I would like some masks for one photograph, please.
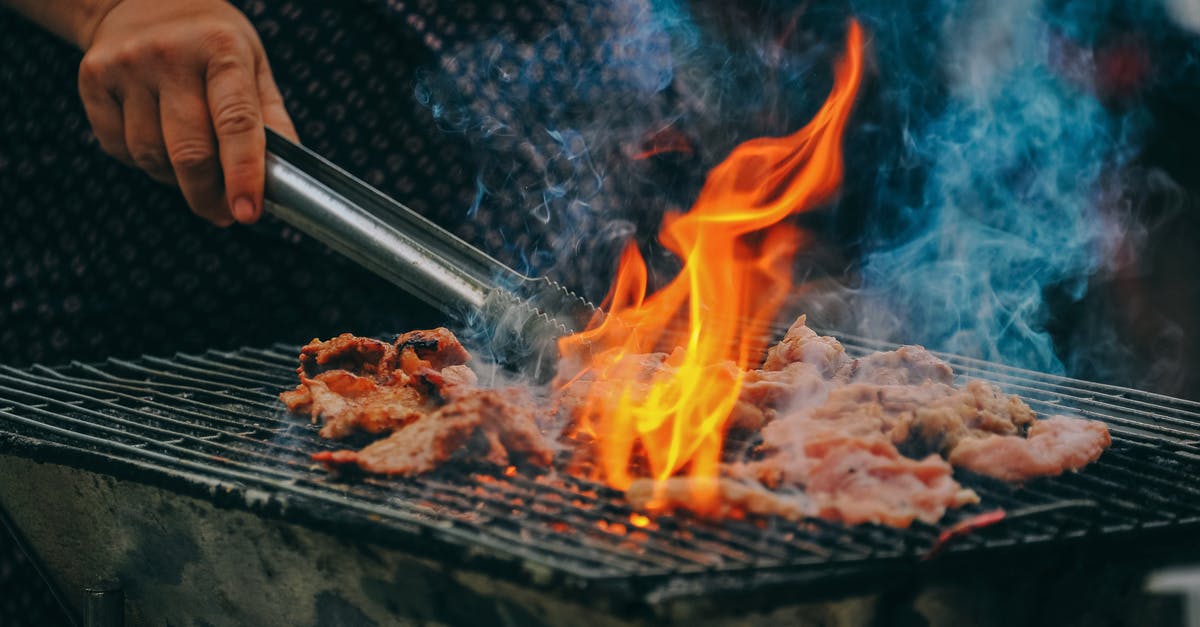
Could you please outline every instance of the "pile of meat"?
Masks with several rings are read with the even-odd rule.
[[[333,465],[356,465],[369,473],[411,475],[426,472],[452,458],[462,457],[506,465],[518,458],[548,466],[554,457],[551,443],[541,434],[530,390],[523,387],[484,389],[477,386],[476,374],[466,365],[470,356],[449,329],[440,328],[429,331],[414,331],[401,335],[392,343],[345,334],[328,341],[312,341],[301,349],[298,387],[279,396],[293,413],[306,413],[322,425],[321,436],[338,440],[359,432],[388,435],[358,451],[348,450],[317,453],[313,459]]]
[[[761,435],[761,444],[749,459],[730,459],[712,487],[722,496],[719,516],[759,513],[790,517],[819,516],[852,524],[870,522],[904,527],[916,520],[936,522],[947,509],[978,501],[977,495],[954,480],[954,467],[1013,483],[1078,470],[1097,459],[1111,441],[1105,424],[1068,416],[1037,417],[1026,403],[976,379],[956,387],[951,367],[917,345],[852,359],[836,339],[814,333],[801,317],[766,355],[760,369],[749,371],[727,428]],[[310,415],[325,437],[342,438],[354,433],[389,434],[362,449],[319,453],[313,459],[331,465],[353,465],[372,473],[410,475],[425,472],[452,458],[482,459],[501,465],[520,463],[551,466],[561,445],[548,433],[560,433],[581,398],[606,384],[580,376],[547,390],[521,386],[491,389],[478,386],[467,352],[447,329],[404,333],[393,344],[347,335],[305,346],[300,357],[300,386],[280,396],[291,411]],[[663,482],[637,481],[626,493],[632,503],[649,511],[687,507],[695,486],[683,478]],[[675,360],[665,353],[638,356],[648,372],[670,369]]]

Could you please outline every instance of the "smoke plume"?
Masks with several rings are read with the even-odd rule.
[[[1079,302],[1096,280],[1136,267],[1148,228],[1136,219],[1125,189],[1149,119],[1132,94],[1151,73],[1136,41],[1113,40],[1112,19],[1194,22],[1190,3],[1136,6],[1081,0],[927,0],[908,3],[860,0],[839,7],[767,2],[751,11],[720,3],[607,0],[555,6],[547,28],[531,35],[501,30],[490,40],[460,44],[423,77],[415,92],[440,127],[470,143],[479,160],[474,203],[462,209],[464,219],[480,221],[488,250],[532,274],[550,274],[598,301],[608,287],[617,253],[629,238],[638,237],[657,283],[677,268],[653,241],[663,212],[687,210],[709,169],[739,143],[756,136],[785,134],[804,124],[829,88],[828,70],[850,15],[864,21],[874,64],[847,136],[847,177],[842,199],[806,224],[845,254],[807,258],[797,275],[839,277],[805,286],[800,301],[818,325],[880,339],[911,343],[1048,372],[1081,372],[1120,351],[1075,351],[1074,345],[1119,343],[1110,321],[1092,318],[1068,342],[1051,336],[1055,304]]]

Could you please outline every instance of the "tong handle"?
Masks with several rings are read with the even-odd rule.
[[[396,285],[449,313],[460,313],[464,306],[477,310],[483,307],[494,287],[509,281],[519,285],[525,278],[426,219],[307,149],[284,138],[267,128],[265,206],[271,213]]]

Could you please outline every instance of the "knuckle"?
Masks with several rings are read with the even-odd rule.
[[[261,126],[260,115],[259,111],[250,101],[240,98],[219,104],[213,116],[215,129],[218,135],[235,135],[247,133]]]
[[[116,73],[132,77],[140,77],[163,68],[178,64],[182,58],[180,41],[159,35],[132,38],[119,43],[99,46],[88,51],[81,62],[81,72],[96,77],[109,75]]]
[[[241,50],[242,39],[237,29],[225,23],[219,23],[203,28],[200,38],[200,43],[203,49],[214,56],[233,55]]]
[[[217,156],[212,145],[208,142],[196,140],[182,140],[173,144],[169,149],[170,162],[177,171],[185,175],[199,173],[211,167]]]
[[[164,65],[172,65],[181,57],[181,46],[178,41],[170,38],[160,37],[151,40],[145,43],[143,50],[139,53],[149,59]]]
[[[144,65],[145,53],[144,45],[138,42],[131,41],[123,44],[113,53],[113,62],[125,70],[136,70]]]
[[[154,174],[160,174],[170,169],[168,160],[161,148],[147,147],[143,146],[139,147],[130,146],[130,155],[135,164],[140,168]]]
[[[81,86],[92,86],[101,83],[107,71],[110,61],[103,53],[89,51],[81,60],[79,68],[79,80]]]
[[[220,54],[211,56],[208,60],[206,69],[209,80],[231,76],[236,77],[237,73],[244,72],[248,74],[248,66],[246,62],[243,58],[233,54]]]

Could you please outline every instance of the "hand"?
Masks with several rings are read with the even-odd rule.
[[[297,136],[273,79],[262,45],[252,25],[238,10],[223,0],[118,0],[105,12],[99,12],[89,41],[80,42],[85,51],[79,74],[79,90],[94,132],[105,152],[140,168],[157,180],[178,185],[194,213],[218,225],[255,222],[262,213],[265,170],[265,125],[294,140]]]

